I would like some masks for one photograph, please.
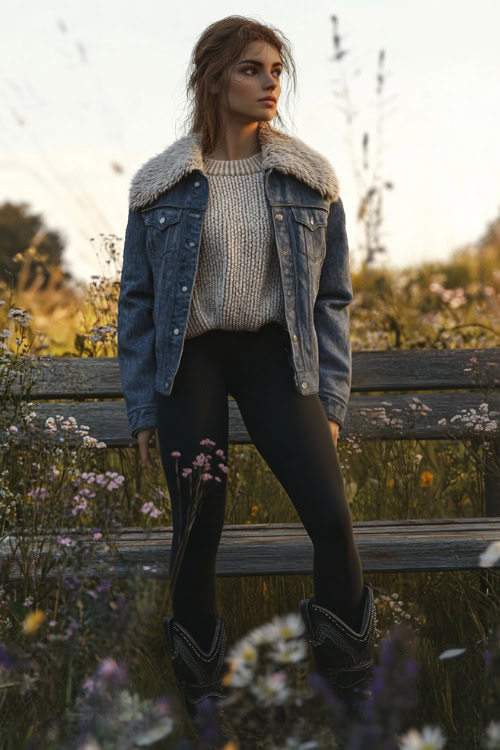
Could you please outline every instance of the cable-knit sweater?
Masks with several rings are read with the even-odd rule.
[[[277,250],[272,229],[270,211],[265,197],[262,151],[246,159],[226,160],[204,159],[204,169],[208,179],[209,193],[205,216],[198,263],[186,333],[188,339],[215,328],[230,330],[257,330],[268,322],[275,321],[286,327],[285,311]]]

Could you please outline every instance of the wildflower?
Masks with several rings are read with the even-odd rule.
[[[421,487],[428,487],[432,486],[433,482],[433,473],[430,471],[424,471],[421,475]]]
[[[132,694],[127,690],[122,690],[119,695],[118,710],[118,717],[120,721],[126,722],[130,722],[143,719],[144,717],[140,698],[137,693]]]
[[[97,741],[94,737],[90,736],[90,737],[85,738],[84,743],[78,746],[78,750],[102,750],[102,747]]]
[[[286,673],[282,671],[269,675],[260,675],[257,679],[250,687],[250,691],[255,695],[258,701],[264,705],[279,705],[283,703],[288,696],[290,691],[287,682]]]
[[[63,537],[59,536],[56,541],[63,546],[72,547],[74,544],[70,537]]]
[[[177,458],[181,456],[181,453],[178,451],[173,451],[171,454],[172,457],[176,457]]]
[[[246,664],[255,665],[257,661],[257,650],[251,642],[247,639],[242,639],[232,648],[228,656],[231,661],[236,661],[240,660]]]
[[[454,649],[449,649],[442,652],[439,656],[440,659],[446,659],[455,657],[464,653],[467,650],[464,648],[458,648]]]
[[[491,721],[487,727],[485,736],[486,740],[486,748],[489,750],[497,750],[500,746],[500,722]]]
[[[497,562],[500,557],[500,541],[497,541],[490,543],[488,547],[481,553],[479,563],[479,567],[492,567]]]
[[[307,648],[305,640],[302,639],[293,645],[289,642],[281,640],[275,642],[274,649],[271,653],[271,657],[275,662],[284,664],[289,663],[296,663],[305,659],[307,655]]]
[[[276,630],[274,626],[270,622],[260,626],[251,631],[248,638],[254,646],[258,646],[270,643],[270,644],[274,643],[276,636]]]
[[[155,724],[147,729],[134,739],[135,745],[142,747],[151,745],[157,742],[172,733],[174,722],[172,716],[162,716],[157,720]]]
[[[151,515],[149,516],[153,518],[157,518],[160,514],[161,516],[161,511],[155,507],[153,501],[145,502],[141,508],[141,512],[146,515]]]
[[[125,670],[111,657],[105,657],[99,664],[96,670],[95,674],[98,680],[111,681],[119,685],[125,684],[127,678]]]
[[[441,750],[444,746],[446,739],[443,735],[439,727],[434,727],[426,726],[421,733],[414,729],[410,729],[402,738],[403,743],[400,750]]]
[[[305,632],[305,627],[301,616],[297,613],[293,612],[283,616],[275,616],[270,625],[275,629],[276,639],[287,639],[301,637]]]
[[[31,635],[37,632],[45,620],[45,613],[41,610],[38,609],[33,612],[29,613],[23,621],[23,630],[25,634]]]
[[[249,685],[253,678],[258,656],[257,651],[253,644],[247,639],[243,639],[232,648],[227,658],[230,666],[230,670],[223,680],[225,685],[231,684],[234,687],[245,687]]]

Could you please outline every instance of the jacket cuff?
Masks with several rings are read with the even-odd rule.
[[[136,408],[128,413],[128,419],[130,432],[132,437],[136,438],[138,432],[144,429],[157,427],[157,421],[156,406],[146,406],[144,407]]]
[[[320,395],[319,397],[324,409],[327,418],[335,421],[342,427],[347,409],[346,405],[342,404],[334,398]]]

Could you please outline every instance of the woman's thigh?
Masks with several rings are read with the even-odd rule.
[[[217,481],[213,478],[201,483],[203,495],[196,523],[192,529],[191,536],[195,541],[198,534],[200,543],[212,545],[218,541],[223,528],[227,479],[225,472],[216,467],[221,461],[227,466],[228,440],[228,396],[224,369],[218,355],[217,338],[214,332],[210,332],[185,341],[183,352],[172,390],[168,397],[156,392],[160,454],[172,505],[174,533],[178,534],[185,527],[187,506],[192,496],[193,479],[182,477],[182,469],[187,468],[197,471],[192,462],[203,452],[212,454],[213,477],[218,476],[221,481]],[[215,446],[205,446],[200,443],[207,438],[214,442]],[[215,455],[215,450],[223,450],[224,458]],[[181,452],[179,459],[171,456],[173,451]],[[182,506],[182,523],[179,515]]]
[[[329,423],[318,395],[304,396],[296,390],[290,360],[288,332],[279,326],[267,326],[246,339],[246,344],[232,354],[235,363],[229,388],[236,401],[248,432],[254,444],[291,499],[303,524],[313,541],[328,537],[334,542],[352,544],[352,518],[347,500],[341,467]]]

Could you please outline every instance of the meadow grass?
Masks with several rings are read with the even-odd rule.
[[[49,576],[31,541],[33,532],[54,535],[53,565],[81,562],[89,552],[66,529],[87,530],[111,542],[120,527],[171,525],[169,498],[158,456],[152,451],[153,470],[142,468],[135,448],[111,449],[88,438],[85,428],[55,415],[51,424],[37,425],[36,404],[29,403],[29,390],[17,401],[9,389],[12,374],[32,368],[32,358],[45,353],[116,357],[116,277],[94,281],[76,314],[67,315],[63,339],[57,339],[61,320],[52,321],[44,306],[54,310],[54,288],[50,300],[36,295],[36,314],[30,319],[30,291],[21,288],[0,307],[3,346],[1,370],[0,531],[3,542],[17,533],[19,544],[14,553],[27,571],[22,583],[9,581],[9,565],[4,562],[0,571],[0,729],[4,749],[41,748],[118,749],[152,744],[156,747],[195,747],[199,735],[181,711],[173,730],[162,739],[171,706],[160,699],[176,695],[175,682],[166,651],[160,616],[171,613],[168,581],[144,577],[134,569],[126,579],[113,580],[104,568],[98,578]],[[492,569],[477,571],[364,575],[374,585],[381,640],[398,624],[413,628],[419,667],[416,699],[402,720],[401,729],[440,726],[450,749],[465,750],[482,747],[487,723],[498,719],[496,674],[486,673],[485,653],[499,622],[498,574]],[[400,275],[368,272],[353,279],[358,290],[352,310],[353,349],[389,348],[395,319],[401,347],[485,347],[498,345],[494,325],[498,318],[498,291],[493,296],[477,279],[490,277],[472,256],[452,267],[429,265]],[[484,513],[483,444],[472,441],[363,441],[347,438],[337,443],[353,520],[479,516]],[[218,605],[223,613],[230,642],[234,643],[276,616],[298,611],[298,601],[313,594],[312,576],[273,576],[217,578]],[[253,445],[230,445],[226,524],[300,521],[288,497]],[[275,706],[265,721],[277,721],[262,738],[248,736],[241,747],[292,747],[307,750],[307,741],[278,745],[278,719],[282,730],[283,717]],[[462,294],[446,294],[448,277],[462,279]],[[322,730],[311,713],[308,741],[317,742]],[[15,439],[21,431],[32,436],[29,449],[16,446]],[[63,439],[66,434],[80,434],[81,442],[75,449]],[[454,658],[438,658],[449,648],[466,649]],[[491,278],[500,286],[500,275],[490,268]],[[296,675],[304,684],[305,663]],[[132,726],[140,744],[132,744]],[[102,739],[90,742],[91,731]],[[7,417],[7,407],[17,409]]]

